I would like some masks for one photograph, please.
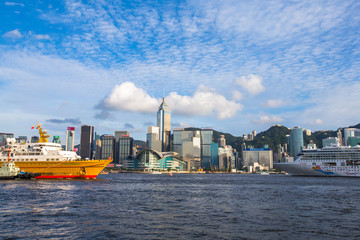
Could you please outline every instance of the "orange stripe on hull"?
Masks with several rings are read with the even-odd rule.
[[[83,178],[89,179],[87,178],[94,179],[98,176],[96,175],[81,175],[83,176],[77,175],[41,175],[43,176],[34,177],[37,179],[52,179],[67,178],[71,178],[71,179],[76,178],[85,179]]]

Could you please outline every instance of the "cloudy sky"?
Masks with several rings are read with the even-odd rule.
[[[172,111],[172,127],[209,127],[238,136],[253,130],[262,131],[275,124],[281,124],[288,127],[299,126],[313,130],[332,129],[360,123],[360,1],[329,0],[253,1],[200,0],[186,1],[72,1],[0,1],[0,99],[1,103],[0,132],[12,132],[16,135],[37,135],[30,127],[39,120],[51,135],[59,135],[64,139],[66,126],[76,126],[78,137],[81,124],[93,124],[97,133],[112,133],[116,130],[129,130],[133,138],[145,140],[147,126],[156,124],[156,111],[164,95]]]

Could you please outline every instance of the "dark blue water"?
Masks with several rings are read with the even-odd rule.
[[[172,176],[167,175],[133,174],[110,174],[101,176],[96,180],[36,180],[0,181],[1,200],[0,209],[0,238],[5,239],[199,239],[352,239],[360,239],[360,179],[350,178],[329,178],[293,177],[282,175],[268,175],[185,174]]]

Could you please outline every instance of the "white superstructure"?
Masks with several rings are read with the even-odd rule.
[[[44,161],[70,161],[81,160],[81,157],[74,152],[70,151],[64,151],[61,145],[57,143],[50,143],[46,142],[42,143],[29,143],[23,144],[17,143],[12,139],[7,139],[7,145],[1,148],[0,153],[0,162],[6,162],[9,154],[11,160],[15,162],[19,161],[23,162]]]
[[[293,175],[323,176],[353,176],[360,177],[360,145],[354,147],[344,146],[337,146],[327,147],[320,149],[305,149],[300,153],[298,158],[294,162],[282,163],[278,163],[274,164],[275,168],[286,172]]]

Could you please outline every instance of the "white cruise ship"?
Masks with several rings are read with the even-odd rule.
[[[300,153],[298,158],[293,162],[278,163],[274,163],[274,168],[280,170],[284,171],[292,175],[315,176],[349,176],[360,177],[360,146],[358,145],[354,147],[344,146],[339,146],[327,147],[320,149],[304,149],[302,153]]]

